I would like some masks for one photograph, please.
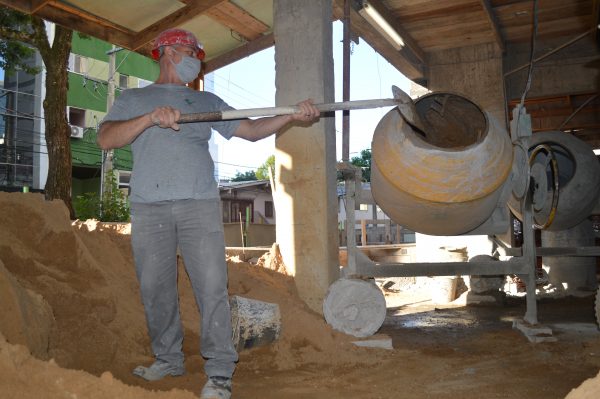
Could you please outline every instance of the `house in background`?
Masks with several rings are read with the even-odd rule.
[[[276,220],[273,199],[269,180],[257,180],[259,181],[220,182],[219,187],[222,206],[222,218],[225,228],[226,246],[243,246],[243,235],[247,235],[245,246],[269,246],[276,241],[275,226]],[[356,223],[355,230],[356,242],[363,245],[386,244],[410,244],[415,243],[415,233],[396,224],[377,206],[372,204],[361,204],[359,209],[355,211]],[[338,212],[338,218],[340,238],[340,245],[345,247],[346,239],[345,226],[346,210],[344,198],[345,191],[343,183],[337,187],[339,205]],[[362,190],[370,190],[370,183],[363,183]],[[378,222],[374,225],[373,220]]]
[[[269,180],[256,180],[252,181],[228,182],[219,182],[219,188],[223,211],[223,223],[237,223],[241,220],[245,221],[248,215],[251,223],[260,224],[275,224],[275,214],[271,186]]]
[[[375,204],[360,204],[358,209],[355,210],[355,217],[356,225],[354,228],[356,236],[356,241],[358,245],[377,244],[394,244],[415,243],[415,232],[398,225],[394,222]],[[338,204],[338,226],[340,246],[346,246],[346,215],[345,188],[344,184],[338,184],[337,188]],[[362,182],[362,190],[366,191],[370,191],[370,183]]]
[[[226,182],[219,182],[219,188],[222,206],[222,218],[224,226],[226,245],[230,247],[247,246],[271,246],[275,241],[275,212],[271,188],[269,180],[258,180],[256,181]]]

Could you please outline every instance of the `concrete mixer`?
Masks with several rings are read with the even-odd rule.
[[[327,322],[339,330],[359,336],[377,331],[385,317],[385,308],[381,308],[382,293],[364,278],[380,277],[448,276],[465,275],[517,275],[525,282],[527,291],[527,309],[524,319],[514,323],[532,342],[550,341],[555,339],[548,328],[538,324],[536,294],[536,256],[600,256],[600,248],[536,248],[534,229],[563,228],[588,217],[600,194],[600,168],[591,148],[572,136],[556,132],[532,134],[530,117],[522,105],[514,108],[510,134],[490,115],[466,97],[452,93],[431,93],[413,102],[406,95],[395,92],[394,97],[402,99],[403,105],[388,112],[381,120],[375,131],[372,146],[371,193],[361,191],[360,172],[347,163],[340,164],[339,168],[346,178],[346,226],[355,226],[354,210],[361,203],[375,202],[395,223],[429,235],[496,234],[509,232],[510,219],[507,205],[523,223],[523,247],[517,248],[501,247],[500,251],[513,258],[507,261],[498,261],[483,257],[473,262],[419,263],[390,263],[374,262],[357,249],[354,229],[347,229],[348,266],[343,269],[343,278],[331,286],[324,302],[324,312]],[[355,276],[364,280],[357,285]]]
[[[421,98],[415,103],[418,118],[423,127],[422,132],[407,124],[400,111],[394,110],[387,113],[376,128],[373,139],[371,181],[372,193],[375,201],[391,219],[411,230],[432,235],[459,235],[471,231],[488,219],[501,200],[506,202],[506,196],[501,196],[507,187],[513,161],[510,137],[494,118],[465,97],[450,93],[432,93]]]

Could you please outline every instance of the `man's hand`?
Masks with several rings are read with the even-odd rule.
[[[320,112],[313,104],[313,99],[308,99],[296,104],[300,109],[300,111],[296,113],[291,115],[292,116],[292,120],[306,122],[312,122],[319,118]]]
[[[153,125],[157,125],[162,128],[170,128],[177,131],[181,128],[178,126],[177,121],[180,117],[180,110],[167,106],[164,107],[158,107],[153,110],[150,114],[148,114]]]

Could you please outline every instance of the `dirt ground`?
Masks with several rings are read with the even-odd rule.
[[[309,310],[298,297],[292,278],[267,268],[230,259],[228,263],[231,294],[280,304],[282,316],[282,335],[278,342],[269,346],[242,351],[234,380],[234,398],[544,398],[600,398],[600,334],[594,324],[592,298],[569,298],[558,300],[541,300],[539,304],[540,321],[550,326],[559,342],[532,344],[519,332],[512,329],[512,320],[524,315],[524,299],[512,298],[502,306],[489,307],[441,306],[432,304],[426,292],[388,294],[388,316],[380,333],[392,337],[394,350],[360,348],[350,343],[355,339],[331,330],[319,315]],[[132,376],[131,371],[136,365],[152,363],[143,311],[133,268],[127,227],[89,222],[72,224],[62,203],[44,201],[38,194],[0,193],[0,398],[166,398],[175,399],[196,398],[204,382],[203,360],[199,354],[199,317],[182,264],[180,276],[181,310],[185,333],[186,375],[151,383]]]

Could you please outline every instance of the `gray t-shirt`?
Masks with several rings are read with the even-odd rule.
[[[157,126],[150,127],[138,136],[131,144],[133,156],[133,169],[130,184],[131,189],[130,202],[146,203],[182,199],[217,199],[219,195],[214,175],[214,164],[208,149],[208,142],[214,129],[227,139],[231,138],[240,124],[238,120],[180,124],[180,130],[164,129]],[[151,112],[157,106],[170,106],[180,110],[182,114],[189,113],[219,111],[233,109],[213,93],[195,91],[185,86],[173,84],[153,84],[143,88],[126,90],[120,95],[102,122],[126,120]]]

